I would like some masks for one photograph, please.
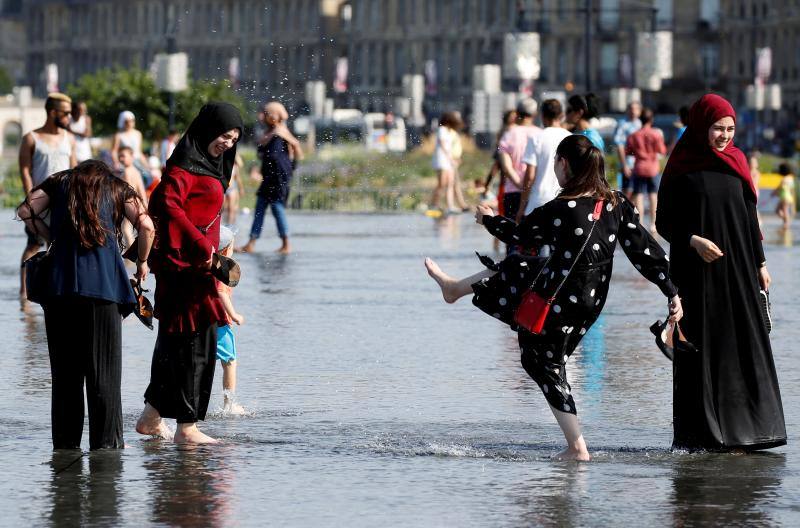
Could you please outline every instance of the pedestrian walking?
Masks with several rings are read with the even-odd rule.
[[[117,125],[118,131],[114,134],[111,152],[114,168],[118,170],[122,169],[118,156],[120,147],[126,146],[130,148],[133,153],[134,165],[140,172],[145,188],[150,185],[149,168],[149,163],[143,151],[143,135],[136,127],[136,120],[135,116],[131,111],[125,110],[119,114]]]
[[[265,120],[268,129],[266,134],[259,142],[258,152],[262,162],[261,173],[263,179],[257,191],[257,199],[249,239],[245,245],[237,250],[240,252],[249,253],[254,251],[256,242],[261,235],[266,209],[270,207],[282,245],[276,251],[281,254],[289,254],[291,249],[286,211],[294,165],[304,156],[299,142],[285,125],[289,114],[281,103],[274,101],[267,104],[264,109]]]
[[[86,102],[72,102],[72,111],[69,129],[75,137],[76,162],[81,162],[92,158],[93,156],[91,145],[92,131],[92,120],[88,113]]]
[[[226,321],[225,308],[217,293],[217,279],[234,284],[232,261],[218,255],[220,221],[224,192],[229,183],[236,154],[236,146],[243,132],[242,118],[235,107],[226,103],[209,103],[204,105],[184,135],[167,163],[167,172],[152,194],[149,208],[157,229],[157,239],[149,262],[156,278],[155,301],[155,317],[159,320],[158,335],[153,354],[150,383],[145,393],[145,408],[137,424],[137,431],[142,434],[170,437],[170,433],[162,418],[174,418],[178,422],[174,440],[179,443],[212,443],[217,441],[197,429],[197,422],[205,419],[212,388],[217,347],[217,325]]]
[[[16,211],[29,230],[51,242],[52,265],[46,273],[48,295],[43,304],[52,379],[52,436],[54,449],[79,449],[84,423],[84,384],[88,404],[90,449],[123,448],[123,422],[121,404],[121,320],[135,309],[136,300],[121,255],[121,223],[125,218],[139,230],[136,278],[144,282],[148,273],[147,260],[154,236],[154,227],[139,196],[130,186],[114,176],[110,168],[100,161],[88,160],[71,169],[54,174],[35,187]],[[42,220],[49,214],[49,225]]]
[[[590,460],[590,455],[578,424],[576,406],[566,374],[567,360],[600,314],[608,294],[615,248],[619,242],[627,256],[644,277],[656,284],[669,300],[670,320],[677,321],[681,316],[681,303],[668,276],[669,268],[665,253],[645,228],[640,225],[637,211],[621,192],[611,192],[605,177],[603,154],[584,135],[570,135],[559,144],[556,152],[555,171],[562,189],[557,198],[536,209],[519,224],[501,216],[494,216],[490,208],[479,206],[476,218],[493,235],[510,244],[520,244],[525,252],[536,251],[547,245],[550,249],[550,258],[536,261],[516,255],[508,257],[498,265],[490,262],[488,269],[461,280],[446,275],[430,258],[424,261],[428,272],[439,285],[446,302],[451,303],[472,292],[474,305],[509,324],[518,332],[522,364],[526,371],[540,387],[568,443],[568,447],[556,456],[563,459]],[[538,334],[516,322],[514,315],[527,291],[549,301],[551,308]]]
[[[507,131],[501,139],[498,148],[501,169],[505,178],[504,183],[503,206],[504,216],[512,219],[516,218],[522,202],[522,191],[526,170],[526,164],[523,159],[529,140],[540,133],[541,129],[533,124],[539,106],[533,98],[525,98],[519,102],[516,109],[517,117],[517,125]],[[507,245],[507,252],[512,252],[515,245]]]
[[[683,301],[685,316],[680,326],[686,338],[696,349],[694,353],[675,354],[673,392],[673,447],[689,449],[750,450],[779,446],[787,443],[781,399],[766,322],[762,316],[760,289],[768,291],[771,283],[756,215],[756,195],[745,156],[734,144],[736,114],[730,103],[718,95],[706,94],[693,104],[689,112],[687,128],[669,159],[664,171],[658,195],[657,230],[670,244],[671,276]]]
[[[778,203],[776,207],[776,213],[783,222],[783,229],[787,230],[791,227],[791,223],[796,213],[796,192],[795,177],[788,163],[783,162],[779,166],[778,172],[781,177],[781,181],[773,192],[773,196],[778,197]]]
[[[653,127],[654,114],[650,108],[644,108],[641,113],[641,128],[628,137],[625,147],[626,154],[634,159],[631,181],[631,199],[644,218],[644,199],[647,195],[650,204],[651,218],[651,231],[655,233],[655,224],[657,204],[657,186],[656,179],[660,171],[660,158],[666,154],[667,150],[663,134],[660,130]]]
[[[620,168],[619,175],[619,189],[625,192],[626,196],[630,197],[633,191],[632,186],[632,176],[634,160],[632,156],[626,152],[626,147],[628,138],[642,127],[642,122],[640,118],[642,110],[641,102],[636,101],[629,103],[626,109],[626,115],[624,119],[620,120],[615,130],[614,139]]]
[[[560,101],[554,99],[548,99],[541,104],[541,115],[544,128],[541,132],[528,138],[528,142],[522,160],[526,165],[525,179],[523,185],[521,204],[515,222],[520,223],[523,217],[529,214],[535,209],[556,198],[560,190],[560,186],[554,170],[556,149],[563,140],[571,133],[562,127],[564,114]]]
[[[585,135],[601,152],[605,152],[605,144],[598,130],[590,125],[590,121],[599,115],[599,100],[597,96],[591,92],[585,95],[573,95],[568,100],[566,115],[566,121],[572,128],[572,133]]]
[[[225,193],[224,206],[224,211],[225,223],[232,226],[236,224],[239,207],[240,198],[244,195],[245,191],[241,176],[241,172],[244,166],[244,159],[237,153],[229,186]]]
[[[442,114],[439,120],[436,136],[436,143],[432,160],[432,166],[437,175],[437,184],[431,199],[430,209],[440,211],[440,202],[442,194],[444,194],[446,209],[446,213],[459,213],[463,211],[456,207],[456,173],[458,166],[457,155],[461,148],[459,133],[463,126],[459,113],[450,111]]]
[[[46,120],[43,126],[23,136],[19,152],[19,167],[23,190],[26,195],[41,184],[51,175],[73,167],[77,164],[74,137],[68,130],[72,108],[72,100],[66,95],[59,93],[50,93],[45,102]],[[21,302],[26,301],[25,270],[24,263],[38,251],[44,241],[29,228],[26,222],[25,230],[27,241],[21,260],[19,293]]]

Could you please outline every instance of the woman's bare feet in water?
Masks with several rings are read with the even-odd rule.
[[[219,442],[219,441],[201,432],[194,423],[189,424],[178,424],[177,430],[174,436],[174,443],[184,444],[188,443],[193,444],[214,444]]]
[[[141,434],[157,437],[167,440],[173,440],[173,433],[162,418],[156,409],[148,403],[147,403],[136,425],[136,431]]]
[[[288,238],[284,237],[282,239],[282,243],[281,247],[276,250],[276,253],[286,255],[290,254],[291,250],[291,249]]]
[[[572,460],[579,461],[591,461],[591,457],[584,443],[581,447],[568,447],[562,451],[552,456],[552,459],[562,461]]]
[[[457,281],[442,271],[440,267],[431,258],[426,258],[424,263],[429,275],[437,282],[441,289],[445,302],[449,303],[453,303],[459,298],[453,290],[453,287]]]

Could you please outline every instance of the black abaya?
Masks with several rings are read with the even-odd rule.
[[[732,448],[761,449],[786,444],[786,435],[782,406],[768,332],[759,311],[758,269],[764,258],[754,202],[746,198],[746,182],[734,175],[720,172],[702,171],[675,176],[659,193],[657,229],[670,243],[671,264],[670,273],[682,299],[684,314],[681,326],[687,338],[698,349],[696,354],[676,354],[674,365],[674,448],[728,449]],[[689,245],[692,234],[708,239],[719,247],[724,256],[707,265]]]

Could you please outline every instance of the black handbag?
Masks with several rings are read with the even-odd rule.
[[[39,304],[44,304],[49,298],[52,292],[52,274],[54,266],[54,256],[52,252],[53,244],[51,243],[47,250],[40,251],[25,261],[25,280],[27,299],[32,302]]]

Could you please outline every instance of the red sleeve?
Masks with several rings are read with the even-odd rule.
[[[661,155],[666,154],[667,150],[663,135],[664,134],[658,134],[657,137],[657,142],[658,153],[663,154]]]
[[[158,194],[151,202],[151,211],[158,219],[159,223],[166,224],[160,234],[167,239],[159,241],[180,255],[180,260],[193,265],[201,265],[207,262],[213,252],[213,245],[187,217],[185,203],[196,181],[197,177],[188,172],[174,166],[163,179],[157,188]]]

